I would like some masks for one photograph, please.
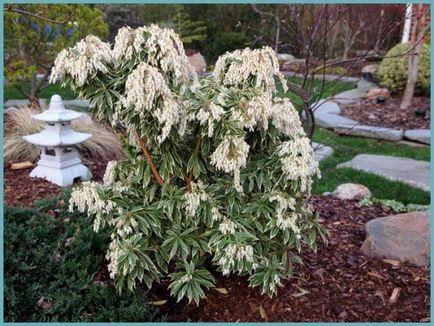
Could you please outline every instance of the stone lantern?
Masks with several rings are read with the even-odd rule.
[[[22,137],[28,142],[39,146],[41,150],[41,157],[36,167],[30,174],[31,177],[37,177],[44,178],[62,187],[72,185],[74,181],[79,178],[83,181],[91,179],[91,174],[88,168],[82,164],[77,150],[76,145],[89,139],[91,134],[76,132],[71,127],[71,121],[80,117],[82,114],[77,112],[65,109],[63,102],[59,95],[53,95],[50,102],[48,110],[33,116],[34,119],[45,122],[45,129],[38,133]]]

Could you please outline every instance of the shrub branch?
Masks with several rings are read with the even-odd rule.
[[[142,150],[146,160],[151,169],[151,171],[158,184],[162,186],[166,183],[165,182],[159,173],[158,170],[153,161],[151,155],[148,150],[147,147],[145,140],[141,137],[140,136],[138,132],[136,132],[139,142],[140,146]]]

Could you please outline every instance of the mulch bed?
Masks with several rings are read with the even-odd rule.
[[[36,200],[47,197],[60,195],[62,192],[62,188],[44,179],[29,177],[30,173],[34,167],[25,169],[15,170],[10,170],[10,164],[4,166],[4,205],[31,207]],[[101,181],[104,175],[107,162],[101,161],[92,161],[83,159],[83,163],[90,169],[93,175],[92,180],[95,181]]]
[[[158,307],[168,315],[169,321],[236,322],[337,322],[341,321],[352,322],[382,322],[389,321],[412,322],[428,322],[430,314],[430,269],[410,266],[400,264],[396,266],[381,260],[371,259],[363,255],[359,249],[365,239],[364,224],[372,218],[394,214],[392,210],[377,204],[370,207],[358,207],[356,201],[342,201],[331,196],[313,196],[312,201],[322,220],[330,233],[328,246],[320,243],[317,254],[307,251],[303,253],[304,266],[296,266],[296,275],[292,280],[285,282],[277,297],[271,299],[261,295],[257,288],[249,288],[247,278],[236,276],[224,277],[217,273],[213,273],[217,281],[216,286],[228,290],[227,296],[213,289],[206,292],[207,299],[202,301],[199,307],[193,304],[178,303],[168,295],[165,285],[154,286],[150,294],[152,300],[169,300],[166,304]],[[398,301],[392,304],[389,300],[395,288],[401,289]]]
[[[330,232],[329,242],[326,246],[319,241],[318,252],[314,253],[307,249],[302,252],[304,265],[296,265],[294,278],[284,283],[277,297],[273,298],[262,296],[258,288],[249,288],[247,278],[234,275],[225,277],[214,271],[216,287],[226,289],[229,294],[223,294],[213,289],[206,291],[207,299],[202,301],[198,308],[194,303],[188,305],[185,299],[178,303],[171,297],[167,289],[168,281],[164,280],[152,288],[148,295],[150,301],[168,300],[165,304],[158,307],[163,314],[167,314],[169,321],[238,322],[314,322],[318,321],[327,322],[345,321],[350,322],[428,322],[430,314],[430,269],[399,264],[397,265],[364,256],[359,249],[365,238],[364,224],[373,218],[395,214],[393,210],[375,204],[370,207],[358,207],[357,201],[343,201],[331,196],[323,196],[313,195],[312,202],[322,222]],[[31,206],[36,199],[60,194],[61,189],[44,180],[29,177],[30,169],[12,171],[5,167],[5,205]],[[93,281],[112,284],[107,269],[107,262],[104,262]],[[105,162],[94,163],[84,162],[90,166],[97,180],[101,180],[105,169]],[[390,303],[389,299],[396,288],[400,288],[400,294],[396,303]]]
[[[361,100],[351,105],[341,106],[342,110],[342,115],[367,125],[393,128],[400,129],[430,129],[430,97],[415,97],[412,102],[412,106],[406,110],[400,110],[400,105],[402,97],[395,96],[390,98],[384,104],[379,104],[374,101],[366,99]],[[421,116],[416,115],[415,111],[420,108],[424,109],[425,114]]]

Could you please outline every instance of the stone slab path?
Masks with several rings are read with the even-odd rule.
[[[333,155],[334,151],[332,147],[317,143],[313,142],[312,145],[312,146],[314,150],[314,159],[319,162],[320,161],[332,155]]]
[[[15,107],[26,106],[30,105],[30,101],[26,99],[10,99],[5,102],[4,105],[5,108],[11,107]],[[76,99],[74,100],[63,100],[64,105],[67,106],[85,107],[89,107],[89,101],[85,100],[82,100]],[[47,106],[49,100],[45,99],[39,99],[39,100],[43,105]]]
[[[351,168],[379,175],[391,180],[402,182],[412,186],[429,192],[431,188],[430,177],[430,162],[417,160],[406,158],[366,154],[359,154],[350,161],[338,165],[338,168]]]

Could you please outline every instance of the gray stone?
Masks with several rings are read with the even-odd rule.
[[[350,83],[353,83],[356,87],[356,84],[361,78],[347,76],[343,76],[328,74],[316,74],[315,77],[317,79],[323,79],[326,81],[336,81],[338,80]],[[304,74],[293,72],[285,71],[280,72],[285,76],[288,77],[294,77],[305,78]]]
[[[320,126],[326,128],[331,128],[331,129],[335,128],[339,126],[354,126],[359,124],[358,122],[348,118],[335,114],[323,113],[319,113],[321,114],[315,114],[315,123]]]
[[[398,141],[403,139],[404,134],[403,130],[394,129],[383,127],[379,127],[363,125],[339,125],[335,128],[335,132],[342,134],[356,136],[360,136],[370,138],[386,140],[394,141]]]
[[[334,151],[332,147],[328,146],[313,142],[312,145],[314,152],[314,156],[315,160],[319,162],[320,161],[332,155],[333,155]]]
[[[378,85],[372,82],[368,81],[364,79],[361,79],[357,84],[357,89],[358,89],[367,93],[369,90],[374,89],[379,87]]]
[[[206,71],[206,63],[205,59],[201,53],[199,52],[196,53],[190,56],[188,56],[188,60],[190,64],[194,69],[197,73],[202,73]]]
[[[351,168],[379,175],[391,180],[399,181],[426,191],[430,191],[430,162],[417,160],[406,158],[366,154],[359,154],[352,160],[338,165],[337,168]]]
[[[336,102],[340,104],[351,104],[356,102],[361,98],[362,98],[366,97],[367,93],[367,91],[357,88],[351,90],[345,91],[334,96],[331,99]]]
[[[430,211],[417,212],[401,214],[373,219],[366,224],[367,237],[362,246],[361,249],[364,254],[370,257],[382,259],[392,259],[418,266],[425,266],[429,265],[430,257]]]
[[[372,195],[371,191],[365,186],[360,184],[349,183],[345,183],[338,186],[333,193],[337,198],[344,200],[354,200],[352,199],[359,200],[365,198],[370,198]]]
[[[338,104],[330,100],[326,99],[322,99],[313,105],[312,109],[314,112],[314,114],[322,114],[324,113],[335,114],[339,115],[341,112],[341,110]]]
[[[426,144],[430,144],[431,142],[431,131],[428,129],[414,129],[410,130],[406,130],[404,134],[404,138],[420,142]]]
[[[278,53],[277,56],[278,60],[281,61],[289,61],[295,59],[295,57],[293,55],[285,53]]]
[[[88,100],[76,99],[72,100],[63,100],[64,105],[67,106],[84,107],[89,107],[90,103]]]

